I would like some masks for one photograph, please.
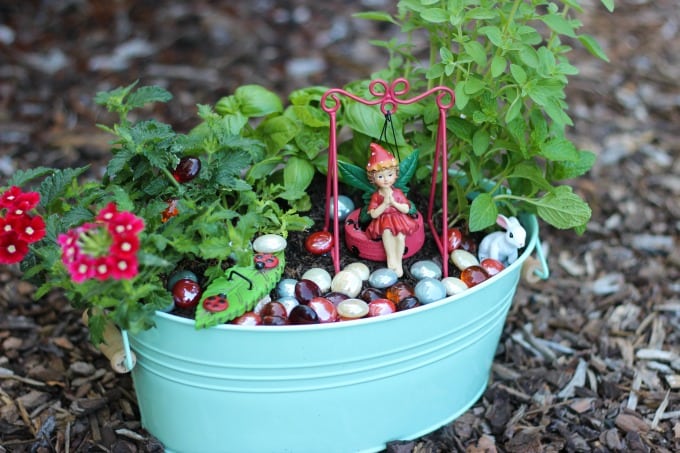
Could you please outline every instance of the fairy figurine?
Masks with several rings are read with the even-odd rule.
[[[415,233],[419,225],[409,213],[412,207],[404,192],[395,186],[399,176],[399,164],[392,154],[376,143],[370,143],[370,157],[366,168],[368,179],[377,189],[371,196],[366,212],[373,218],[366,229],[367,236],[373,240],[381,237],[387,260],[387,267],[393,270],[400,278],[403,274],[402,261],[405,248],[406,236]]]

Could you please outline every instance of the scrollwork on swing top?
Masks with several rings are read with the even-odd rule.
[[[341,105],[338,95],[341,95],[366,105],[380,105],[380,109],[383,114],[392,114],[397,111],[399,105],[411,104],[419,101],[431,95],[436,93],[436,103],[440,110],[447,110],[454,106],[455,100],[455,95],[451,88],[443,86],[438,86],[416,96],[409,98],[400,98],[407,95],[410,89],[410,83],[404,78],[397,78],[390,84],[384,80],[380,79],[376,79],[370,82],[369,87],[369,92],[375,99],[366,99],[339,88],[330,89],[321,97],[321,106],[323,110],[330,114],[338,111]]]

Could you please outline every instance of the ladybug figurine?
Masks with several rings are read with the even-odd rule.
[[[275,255],[271,254],[256,254],[254,260],[255,268],[259,270],[263,270],[275,268],[279,263],[279,259]]]
[[[211,313],[215,313],[223,311],[227,309],[229,305],[228,300],[225,294],[217,294],[219,295],[208,296],[203,302],[203,307],[206,311]]]

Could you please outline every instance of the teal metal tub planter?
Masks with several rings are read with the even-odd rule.
[[[322,325],[258,326],[222,325],[197,331],[193,321],[161,312],[156,313],[156,327],[128,337],[137,359],[132,374],[144,428],[161,441],[169,452],[198,453],[295,452],[372,452],[384,449],[387,442],[417,438],[435,430],[460,416],[476,402],[486,389],[493,360],[523,266],[535,249],[540,254],[536,216],[524,216],[521,221],[527,232],[527,244],[517,261],[492,278],[459,294],[419,307],[385,316]]]

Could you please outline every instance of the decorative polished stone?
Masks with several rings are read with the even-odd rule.
[[[326,231],[319,231],[311,234],[306,238],[305,243],[305,249],[309,252],[313,254],[320,255],[330,252],[333,246],[333,236],[330,232]]]
[[[360,262],[355,262],[349,264],[345,266],[343,270],[351,271],[356,273],[362,281],[368,281],[370,274],[370,270],[368,266],[364,263]]]
[[[288,315],[290,315],[291,312],[293,308],[300,304],[298,300],[294,297],[290,296],[285,296],[287,297],[281,297],[275,300],[278,302],[282,304],[285,308]]]
[[[275,301],[271,301],[264,305],[259,313],[262,319],[262,325],[284,325],[288,323],[288,318],[286,309],[282,303]]]
[[[336,308],[340,319],[343,320],[350,320],[362,318],[368,314],[369,310],[368,304],[362,300],[354,298],[350,298],[343,301],[338,304]]]
[[[299,305],[294,307],[288,317],[289,324],[301,325],[306,324],[319,324],[319,318],[317,314],[311,307],[304,305]]]
[[[355,205],[351,198],[344,195],[338,195],[338,219],[341,221],[345,220],[350,213],[355,209]],[[331,218],[334,218],[334,200],[332,196],[330,200],[330,205],[329,214]]]
[[[469,288],[461,279],[454,277],[447,277],[441,280],[445,287],[447,295],[451,296],[452,295],[458,294]]]
[[[478,254],[477,253],[477,242],[474,238],[469,235],[464,235],[461,243],[460,248],[471,253],[474,255]]]
[[[452,251],[461,247],[463,237],[461,231],[457,228],[449,228],[447,231],[448,237],[447,244],[448,248],[448,252],[451,253]]]
[[[396,306],[391,300],[382,298],[384,299],[378,299],[372,300],[369,304],[369,310],[368,317],[382,316],[396,312]]]
[[[362,280],[354,271],[342,270],[336,274],[331,283],[331,291],[338,292],[345,294],[351,298],[356,298],[362,289]]]
[[[247,312],[240,316],[232,320],[230,323],[233,324],[248,326],[256,326],[262,324],[262,320],[259,314],[255,313],[251,311],[252,312]]]
[[[295,297],[295,285],[297,284],[297,280],[292,278],[285,278],[280,280],[276,287],[276,293],[279,298],[286,297]]]
[[[414,296],[408,296],[403,299],[397,304],[397,311],[402,311],[414,308],[422,305],[418,299]]]
[[[321,291],[318,285],[314,281],[306,279],[302,279],[296,283],[295,290],[295,298],[302,304],[306,304],[312,299],[321,295]]]
[[[324,297],[316,297],[309,302],[308,306],[314,310],[317,314],[320,323],[329,323],[334,322],[338,320],[338,313],[335,305],[328,299]]]
[[[310,280],[316,283],[322,293],[325,293],[329,291],[331,284],[332,278],[329,272],[322,268],[313,268],[308,270],[302,275],[302,279]]]
[[[422,304],[428,304],[442,299],[446,297],[446,289],[443,283],[436,279],[430,278],[424,278],[417,283],[415,287],[415,295]]]
[[[385,298],[392,300],[396,305],[404,299],[408,297],[414,296],[414,288],[409,284],[405,282],[398,282],[386,289]]]
[[[372,272],[369,277],[368,281],[370,286],[375,288],[382,289],[388,288],[394,284],[398,281],[398,277],[395,271],[391,269],[387,268],[381,268]]]
[[[179,270],[172,273],[168,279],[166,288],[171,291],[177,281],[184,279],[188,279],[193,281],[198,282],[198,278],[195,273],[189,270]]]
[[[442,275],[442,269],[438,264],[431,260],[422,260],[416,262],[411,266],[410,270],[412,275],[416,280],[420,280],[424,278],[431,278],[440,279]]]
[[[322,296],[329,300],[336,306],[342,301],[347,299],[350,297],[345,294],[338,292],[330,292]]]
[[[476,256],[469,252],[465,250],[461,249],[457,249],[452,252],[450,257],[453,264],[461,271],[470,266],[479,265],[479,262]]]
[[[272,301],[272,299],[270,295],[266,295],[266,296],[259,300],[256,304],[253,310],[254,313],[260,314],[261,311],[264,306],[268,303]]]
[[[461,272],[461,279],[470,288],[479,284],[487,280],[489,276],[485,270],[480,266],[470,266]]]
[[[501,262],[495,259],[491,258],[486,258],[481,261],[480,265],[487,273],[490,277],[497,274],[502,271],[506,267]]]
[[[369,304],[372,300],[378,299],[385,298],[385,292],[377,288],[369,287],[362,290],[359,295],[359,298],[363,300]]]
[[[265,234],[255,239],[252,245],[254,252],[263,253],[274,253],[279,252],[285,249],[287,245],[286,239],[279,235],[275,234]]]

